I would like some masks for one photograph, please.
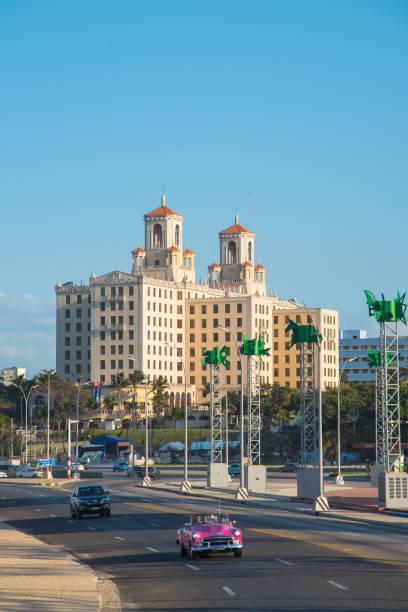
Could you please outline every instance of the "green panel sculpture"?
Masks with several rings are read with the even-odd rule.
[[[289,323],[285,330],[286,331],[292,331],[292,335],[291,340],[290,347],[298,343],[318,343],[322,338],[320,334],[318,334],[314,325],[299,325],[293,321],[294,320],[289,319]]]
[[[255,338],[253,339],[247,339],[244,333],[243,338],[243,344],[241,347],[241,353],[247,355],[258,355],[261,359],[263,354],[268,356],[271,354],[269,353],[270,349],[265,347],[265,343],[263,340]]]
[[[404,302],[405,297],[405,293],[401,296],[398,290],[397,296],[394,300],[386,301],[382,293],[382,300],[377,300],[372,292],[365,290],[364,291],[369,310],[369,316],[374,316],[378,323],[389,322],[396,322],[400,321],[406,324],[407,322],[405,314],[407,306]]]
[[[201,363],[204,365],[208,364],[209,365],[222,365],[226,366],[228,363],[227,359],[228,355],[228,350],[225,344],[222,348],[216,347],[212,349],[203,351],[203,356],[201,359]]]
[[[375,351],[372,349],[368,349],[368,367],[370,368],[381,367],[381,352],[379,351]],[[387,352],[387,364],[392,365],[392,362],[395,361],[395,356],[393,353]]]

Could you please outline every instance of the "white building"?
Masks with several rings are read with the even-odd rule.
[[[26,367],[18,367],[14,366],[9,368],[5,368],[0,371],[0,379],[5,385],[9,385],[13,380],[20,376],[26,377]]]

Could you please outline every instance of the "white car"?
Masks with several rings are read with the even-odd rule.
[[[7,473],[3,471],[0,471],[0,478],[7,478]]]
[[[17,471],[16,473],[16,477],[19,478],[36,478],[41,477],[41,471],[27,467],[26,468],[22,468]]]

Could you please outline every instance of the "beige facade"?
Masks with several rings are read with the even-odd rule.
[[[127,377],[135,369],[141,370],[151,379],[160,375],[165,376],[169,382],[172,400],[176,403],[184,397],[184,365],[186,370],[189,398],[193,404],[202,400],[201,388],[208,380],[209,373],[202,367],[200,360],[204,349],[226,345],[230,352],[230,369],[225,373],[227,385],[238,389],[240,382],[239,357],[231,336],[218,329],[217,325],[228,328],[241,344],[243,333],[249,338],[261,335],[272,354],[263,360],[261,374],[263,383],[279,382],[296,386],[296,361],[293,348],[288,363],[282,329],[285,316],[299,307],[295,300],[283,300],[274,295],[266,295],[265,268],[259,263],[255,265],[255,234],[239,224],[236,217],[234,225],[219,233],[220,247],[220,264],[210,264],[208,282],[195,283],[194,252],[187,248],[183,250],[183,216],[167,207],[163,196],[160,206],[144,216],[145,228],[145,246],[133,249],[131,273],[115,271],[99,276],[91,275],[89,285],[77,285],[73,282],[56,285],[57,313],[57,371],[59,375],[101,381],[106,386],[111,385],[119,371]],[[338,364],[336,349],[323,349],[324,369],[323,386],[335,380]],[[323,330],[337,330],[337,315],[334,311],[316,310]],[[325,324],[325,316],[333,317],[333,324]],[[278,324],[273,323],[278,312]]]

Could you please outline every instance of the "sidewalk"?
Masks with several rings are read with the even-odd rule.
[[[70,555],[42,542],[34,537],[0,522],[0,555],[1,561],[0,584],[0,610],[7,610],[15,612],[51,612],[60,611],[79,612],[96,612],[100,610],[100,600],[97,579],[93,571],[87,566],[77,561]]]

